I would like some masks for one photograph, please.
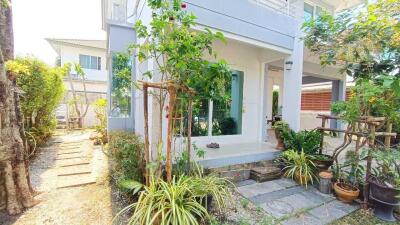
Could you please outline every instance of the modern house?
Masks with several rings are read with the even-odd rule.
[[[57,64],[61,66],[67,63],[80,65],[85,74],[86,93],[88,97],[89,107],[88,112],[83,121],[84,127],[91,127],[97,124],[92,105],[93,102],[100,98],[106,98],[107,94],[108,78],[106,56],[106,40],[92,40],[70,39],[57,39],[49,38],[46,39],[58,55]],[[70,101],[72,98],[72,91],[71,82],[76,92],[80,97],[80,111],[83,112],[85,110],[84,89],[81,77],[79,77],[74,69],[72,65],[71,70],[72,81],[69,80],[69,76],[64,78],[64,83],[66,91],[64,100],[61,104],[56,113],[58,118],[66,120],[71,115],[72,107]]]
[[[314,56],[304,47],[301,28],[304,21],[316,17],[323,11],[334,14],[344,9],[360,4],[362,0],[202,0],[187,0],[185,9],[195,14],[197,18],[196,30],[201,31],[205,28],[222,32],[227,39],[227,43],[215,42],[214,46],[219,58],[225,59],[232,70],[231,98],[233,103],[228,109],[217,102],[205,100],[198,105],[198,114],[193,116],[198,126],[193,138],[197,145],[202,146],[212,142],[220,143],[226,157],[231,153],[230,164],[239,159],[233,156],[241,156],[241,162],[250,161],[243,154],[253,152],[255,158],[268,158],[262,151],[272,147],[268,143],[268,121],[272,116],[272,97],[274,88],[279,90],[279,103],[283,120],[287,121],[292,129],[299,130],[307,125],[301,118],[301,102],[303,85],[329,82],[331,87],[330,101],[344,100],[346,93],[346,76],[339,73],[338,68],[332,67],[321,67],[317,56]],[[139,43],[144,40],[137,39],[133,25],[135,21],[141,20],[147,25],[151,20],[151,11],[144,0],[103,0],[103,29],[107,31],[109,64],[112,69],[116,53],[125,51],[129,43]],[[121,116],[109,116],[109,129],[130,129],[143,135],[143,101],[141,91],[132,90],[129,94],[131,101],[129,112]],[[132,79],[142,79],[141,72],[154,67],[153,62],[138,63],[134,58],[130,65],[132,69]],[[154,149],[157,133],[157,116],[160,112],[153,105],[150,109],[150,129],[151,143]],[[226,119],[233,119],[236,129],[227,132],[220,129]],[[109,88],[110,107],[119,102],[113,102],[113,88]],[[115,74],[109,69],[110,82]],[[337,122],[330,125],[336,128]]]

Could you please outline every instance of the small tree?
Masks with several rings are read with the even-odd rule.
[[[225,61],[217,61],[212,45],[215,40],[226,42],[221,32],[213,33],[210,29],[206,29],[202,32],[191,29],[195,23],[195,16],[191,13],[184,11],[187,5],[180,0],[148,0],[147,3],[153,12],[152,15],[152,22],[147,27],[140,19],[135,26],[138,38],[143,40],[143,44],[135,44],[131,46],[131,49],[136,51],[139,62],[143,62],[147,60],[152,60],[156,66],[155,70],[144,71],[143,76],[150,79],[154,78],[163,84],[167,81],[189,89],[195,90],[194,100],[207,98],[210,99],[220,99],[224,94],[226,82],[230,76],[230,71]],[[159,135],[158,146],[162,146],[162,111],[163,111],[167,92],[162,89],[152,93],[159,104]],[[188,97],[187,93],[183,92],[178,92],[177,100],[182,102],[187,101]],[[167,152],[167,164],[171,163],[171,152]],[[169,116],[177,115],[177,109],[173,108]],[[210,56],[217,62],[210,62],[204,58]],[[167,179],[171,181],[171,171],[167,171]],[[168,164],[167,169],[172,167]]]
[[[76,72],[80,81],[81,81],[83,88],[84,100],[85,98],[84,105],[84,110],[82,113],[79,105],[80,99],[80,98],[77,94],[74,85],[72,75],[70,71],[71,64],[65,64],[68,69],[68,75],[70,86],[72,93],[72,99],[70,99],[70,103],[74,106],[75,113],[78,120],[78,127],[81,128],[83,127],[83,119],[85,118],[89,108],[89,100],[87,95],[86,82],[85,74],[83,70],[79,64],[74,64],[74,69]]]

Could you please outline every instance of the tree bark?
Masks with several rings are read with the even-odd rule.
[[[18,97],[15,97],[16,92],[15,77],[7,75],[5,67],[5,61],[13,59],[13,38],[11,1],[2,1],[0,4],[0,168],[2,176],[0,178],[0,209],[2,202],[6,202],[6,208],[9,214],[18,214],[25,208],[33,206],[36,202],[33,197],[30,187],[28,172],[26,165],[27,159],[26,153],[21,136],[21,117],[19,113]],[[5,196],[3,193],[5,189]]]

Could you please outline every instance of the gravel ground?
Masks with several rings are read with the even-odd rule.
[[[94,158],[94,166],[97,177],[96,184],[80,187],[56,189],[57,175],[55,165],[56,149],[60,142],[73,141],[77,141],[81,140],[84,145],[93,146],[88,139],[90,135],[91,131],[78,131],[80,132],[61,133],[57,134],[48,142],[48,146],[40,149],[30,165],[30,174],[33,187],[39,193],[36,197],[41,203],[27,210],[19,216],[7,216],[4,212],[0,212],[0,225],[7,225],[11,224],[20,225],[93,225],[109,225],[116,214],[122,207],[121,204],[115,201],[118,197],[118,194],[109,182],[108,173],[107,158],[101,150],[101,147],[93,147],[92,151]]]

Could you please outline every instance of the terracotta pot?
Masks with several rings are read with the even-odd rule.
[[[310,183],[310,178],[308,175],[307,177],[303,175],[301,177],[299,172],[296,172],[294,177],[296,182],[300,184],[305,185],[309,183]]]
[[[282,130],[278,129],[275,128],[274,130],[277,142],[276,149],[279,150],[284,150],[284,142],[280,135],[281,131]]]
[[[334,185],[334,189],[337,196],[339,200],[346,203],[350,203],[354,200],[357,199],[360,193],[360,191],[358,188],[354,187],[351,188],[355,189],[357,190],[349,190],[349,188],[343,188],[340,184],[342,183],[336,182]]]

